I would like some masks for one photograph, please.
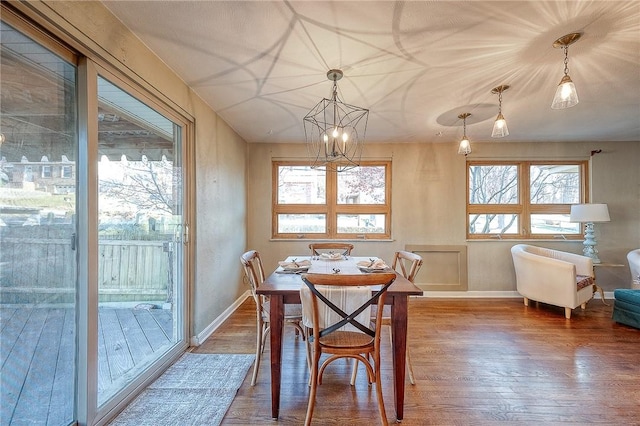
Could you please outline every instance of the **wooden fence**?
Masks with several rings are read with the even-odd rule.
[[[71,225],[4,227],[0,228],[0,303],[15,304],[70,303],[75,300],[76,284],[76,252],[72,246],[72,237],[75,230]],[[171,242],[165,241],[136,241],[100,240],[98,250],[98,266],[99,300],[103,302],[121,302],[168,301],[173,284],[171,263],[173,260]]]

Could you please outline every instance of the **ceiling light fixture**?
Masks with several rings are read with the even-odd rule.
[[[309,151],[309,155],[312,160],[312,168],[330,170],[339,172],[358,167],[362,153],[368,118],[369,110],[344,103],[339,98],[337,92],[337,81],[343,77],[343,71],[336,69],[327,71],[327,78],[333,82],[332,94],[331,99],[323,98],[303,119],[306,140]]]
[[[458,154],[464,154],[465,156],[472,152],[469,141],[466,135],[466,118],[472,115],[469,113],[463,113],[457,116],[463,120],[463,137],[460,142],[458,150]]]
[[[509,135],[507,124],[501,110],[502,102],[502,93],[511,87],[508,85],[501,85],[492,89],[491,93],[498,94],[499,100],[499,112],[495,121],[494,124],[491,136],[494,138],[499,138],[504,137]]]
[[[571,33],[557,39],[553,44],[553,48],[563,48],[565,56],[564,63],[564,74],[556,90],[551,107],[553,109],[562,109],[572,107],[576,105],[579,102],[575,86],[568,74],[568,46],[574,43],[581,37],[581,33]]]

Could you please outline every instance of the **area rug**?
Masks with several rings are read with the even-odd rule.
[[[256,356],[245,354],[202,354],[186,353],[135,399],[109,424],[115,426],[208,425],[219,425],[232,402]]]

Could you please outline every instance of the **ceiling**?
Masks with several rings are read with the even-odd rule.
[[[208,1],[102,1],[128,27],[249,143],[296,143],[304,141],[303,116],[323,98],[330,98],[332,85],[325,74],[332,68],[342,69],[345,75],[338,83],[338,96],[346,103],[369,109],[366,142],[457,142],[462,135],[461,113],[472,113],[467,120],[467,134],[471,142],[600,141],[640,141],[640,2],[628,1]],[[576,85],[580,102],[575,107],[553,111],[550,106],[556,87],[563,75],[564,52],[551,46],[556,39],[571,32],[582,32],[582,37],[569,48],[569,74]],[[511,134],[501,139],[491,139],[491,129],[498,111],[498,97],[490,91],[503,83],[511,86],[503,95],[502,109]]]

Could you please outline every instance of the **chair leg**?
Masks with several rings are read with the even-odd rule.
[[[566,319],[570,319],[571,315],[572,309],[568,307],[565,307],[565,315]]]
[[[255,386],[256,382],[263,349],[263,335],[264,329],[262,321],[258,321],[257,328],[256,350],[256,354],[255,356],[253,373],[251,381],[251,386]]]
[[[350,383],[353,387],[355,385],[359,363],[357,359],[354,359],[353,362],[352,369],[352,373]]]
[[[410,383],[415,386],[415,380],[412,365],[410,351],[408,346],[406,349],[406,359],[409,377]]]
[[[375,374],[376,390],[378,405],[379,412],[382,425],[388,426],[388,422],[385,409],[384,404],[382,389],[382,381],[380,377],[380,361],[379,356],[375,360]]]
[[[319,362],[320,354],[314,351],[313,356],[312,362],[311,381],[311,389],[310,389],[308,405],[305,421],[305,426],[310,426],[315,406],[315,402],[317,390],[318,382],[318,376]]]

